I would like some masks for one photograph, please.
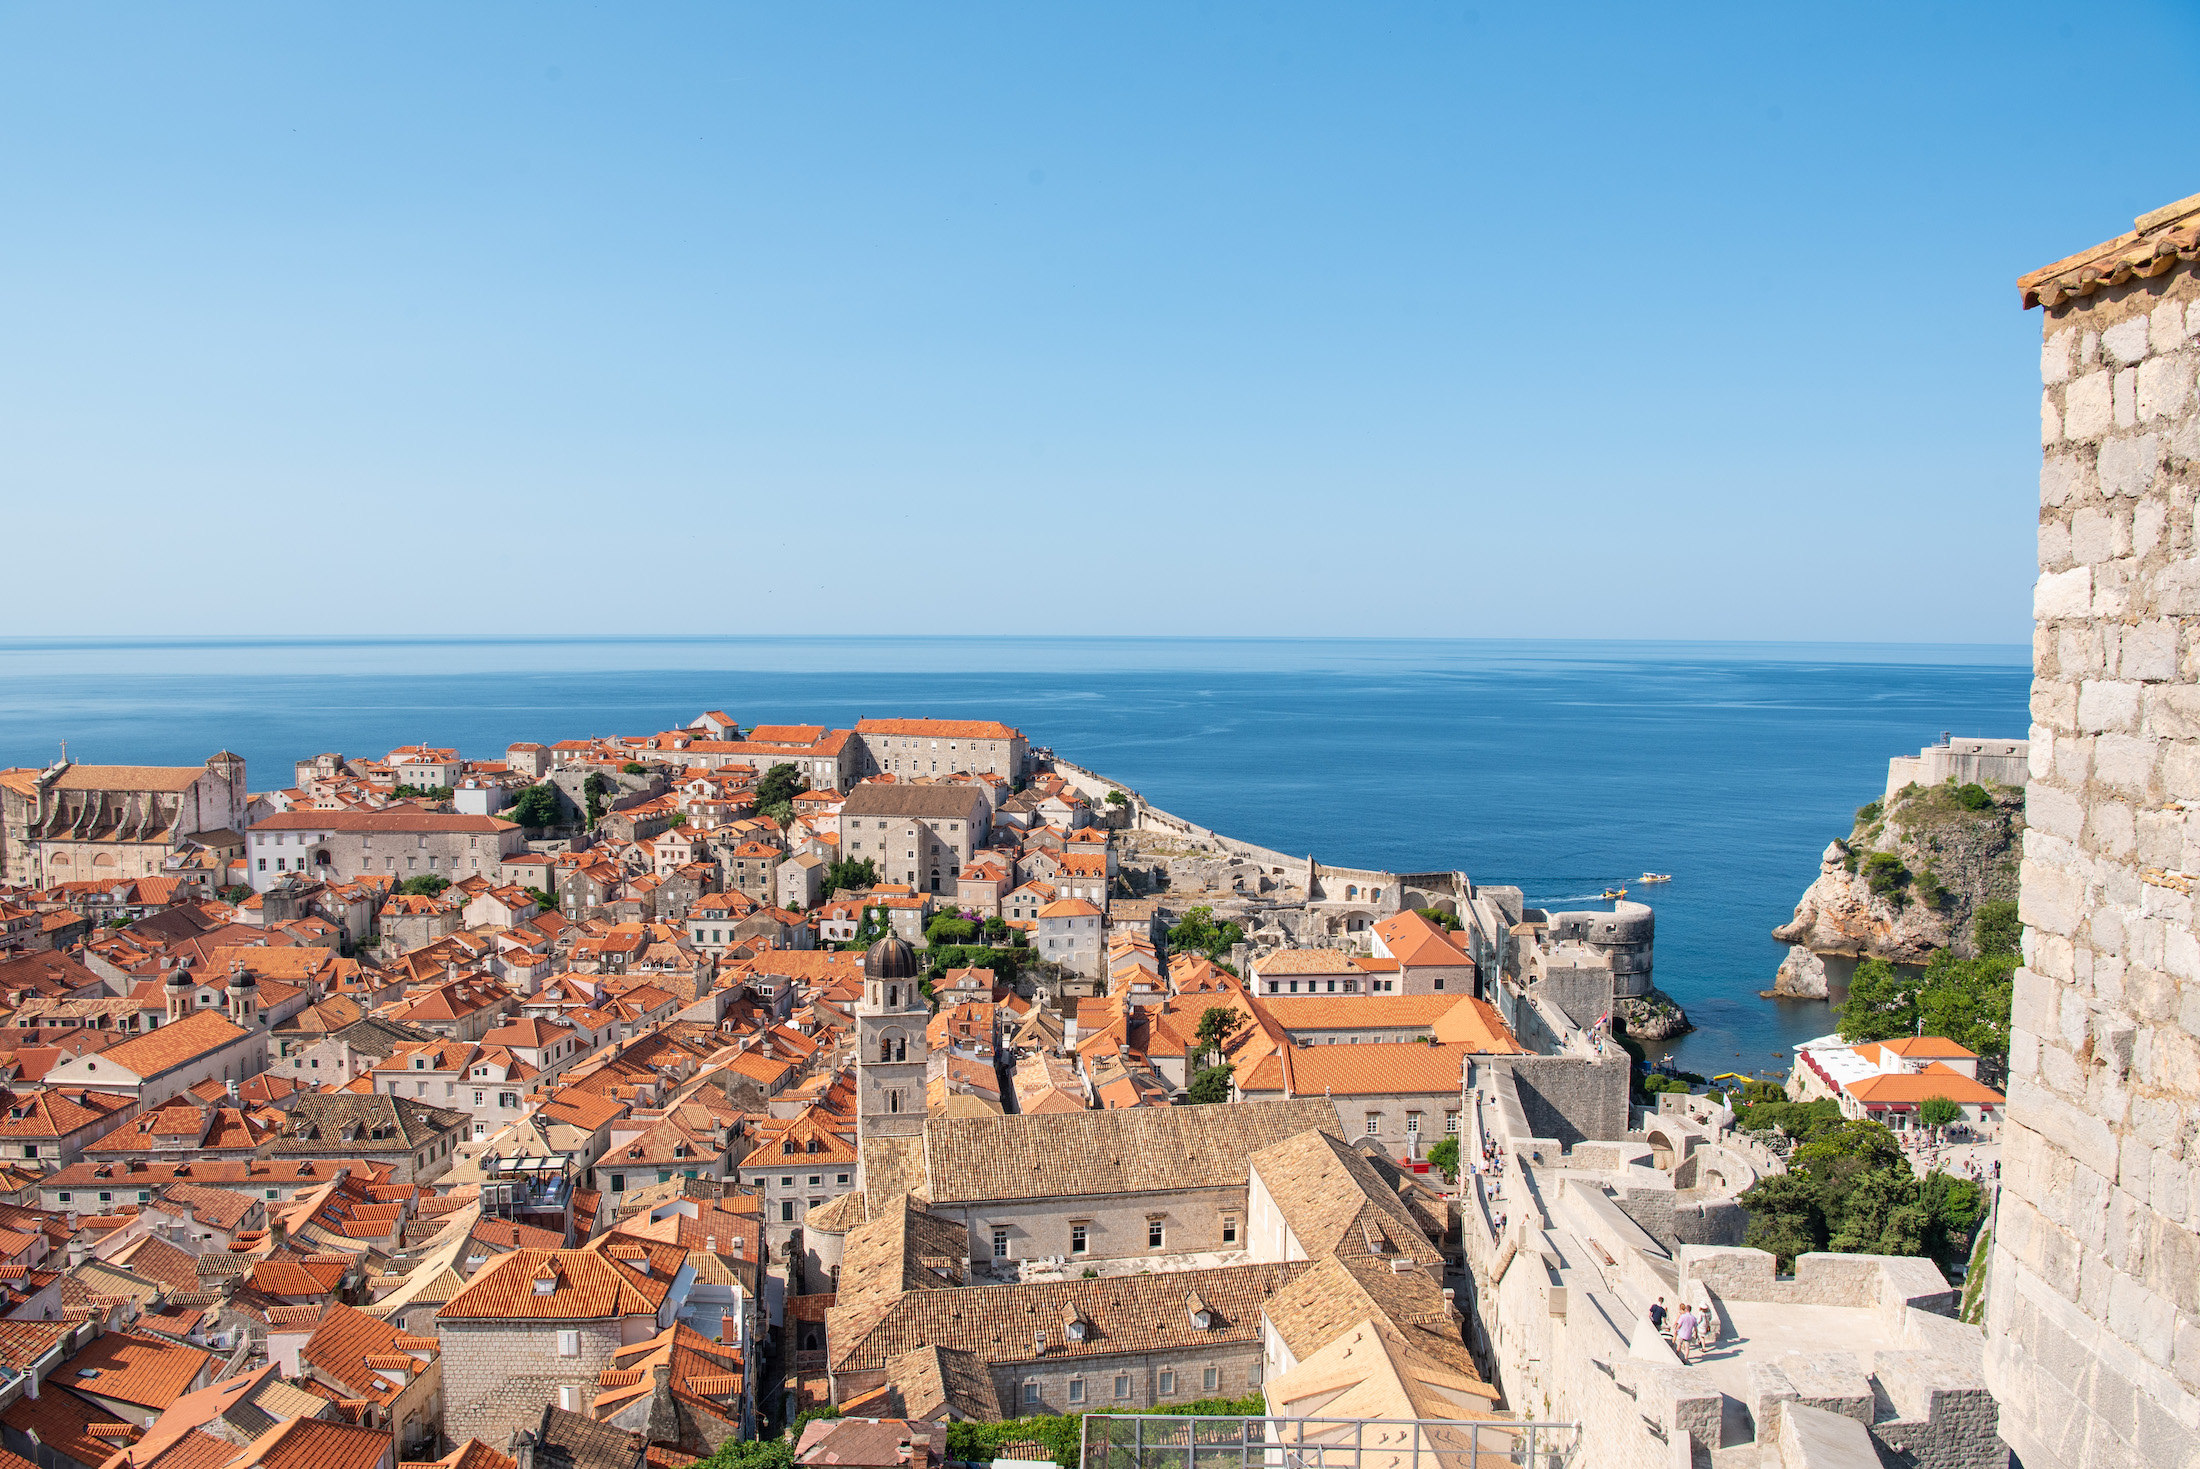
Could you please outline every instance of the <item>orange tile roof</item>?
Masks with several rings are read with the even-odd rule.
[[[97,1054],[99,1060],[112,1063],[141,1078],[150,1078],[245,1036],[246,1032],[212,1010],[199,1010],[148,1034],[123,1041]]]
[[[214,1360],[210,1353],[182,1344],[125,1332],[108,1332],[81,1349],[55,1375],[62,1384],[95,1396],[146,1407],[163,1408],[190,1388],[196,1376]]]
[[[300,1417],[283,1421],[234,1454],[230,1462],[232,1469],[375,1469],[392,1447],[389,1427],[367,1428],[345,1423]]]
[[[2004,1094],[1943,1064],[1937,1062],[1916,1073],[1901,1073],[1872,1076],[1847,1085],[1846,1091],[1867,1105],[1915,1105],[1930,1097],[1939,1096],[1960,1104],[1998,1106],[2005,1104]]]
[[[1350,956],[1339,950],[1326,948],[1276,950],[1255,960],[1251,966],[1255,974],[1262,977],[1307,975],[1356,975],[1359,971]]]
[[[1464,967],[1473,963],[1445,930],[1416,912],[1406,910],[1377,925],[1376,932],[1391,955],[1405,965]]]
[[[646,1243],[639,1246],[647,1252],[651,1267],[647,1276],[611,1259],[602,1248],[612,1237],[605,1235],[587,1247],[570,1250],[519,1249],[489,1264],[436,1312],[439,1320],[583,1320],[655,1313],[685,1252],[673,1246]],[[549,1289],[538,1289],[538,1281],[549,1282]]]
[[[997,721],[914,719],[864,719],[857,722],[856,733],[898,736],[1005,740],[1023,737],[1020,732]]]
[[[1100,909],[1081,899],[1067,899],[1054,902],[1039,910],[1038,916],[1042,919],[1085,917],[1100,917]]]

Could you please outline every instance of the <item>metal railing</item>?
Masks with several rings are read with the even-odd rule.
[[[1080,1469],[1505,1469],[1573,1469],[1581,1436],[1580,1424],[1500,1420],[1398,1420],[1087,1413],[1080,1421]]]

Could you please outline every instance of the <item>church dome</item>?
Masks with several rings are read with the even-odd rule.
[[[913,951],[907,943],[897,937],[889,936],[876,941],[866,952],[864,963],[864,974],[867,979],[886,980],[911,980],[918,976],[918,967]]]

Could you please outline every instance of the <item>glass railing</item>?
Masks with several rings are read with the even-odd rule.
[[[1503,1469],[1572,1469],[1580,1439],[1579,1424],[1489,1419],[1419,1420],[1228,1417],[1087,1413],[1080,1422],[1080,1469]]]

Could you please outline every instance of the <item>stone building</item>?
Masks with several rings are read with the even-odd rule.
[[[1184,1258],[1242,1250],[1250,1157],[1261,1148],[1308,1131],[1341,1134],[1335,1106],[1323,1097],[1220,1106],[1143,1108],[1000,1116],[919,1118],[917,1132],[886,1149],[874,1133],[863,1139],[861,1191],[848,1200],[854,1206],[908,1189],[925,1209],[955,1220],[963,1235],[956,1257],[1014,1279],[1025,1263],[1056,1255],[1071,1261],[1145,1258],[1163,1268]],[[819,1268],[828,1274],[841,1263],[842,1236],[866,1214],[835,1206],[810,1222],[811,1246]]]
[[[982,791],[971,784],[934,785],[862,784],[850,793],[841,811],[842,851],[848,860],[872,860],[880,883],[902,884],[919,893],[955,893],[959,874],[974,852],[986,846],[990,835],[989,806]]]
[[[434,875],[454,881],[473,875],[498,880],[503,858],[526,851],[524,828],[494,817],[434,812],[406,804],[375,811],[294,810],[267,818],[252,828],[247,855],[248,882],[259,892],[281,881],[285,872],[306,871],[325,879],[350,879],[371,875],[404,879]]]
[[[2200,479],[2200,402],[2194,395],[2200,303],[2200,195],[2139,217],[2133,231],[2022,278],[2022,304],[2043,308],[2040,493],[2029,782],[2020,904],[2026,964],[2016,973],[2003,1144],[2003,1185],[1988,1294],[1986,1374],[2001,1407],[2001,1435],[2029,1467],[2190,1463],[2200,1445],[2200,1174],[2192,1165],[2195,1117],[2200,1115],[2200,944],[2194,936],[2193,889],[2200,865],[2200,685],[2200,547],[2193,520]]]
[[[448,1437],[506,1444],[516,1431],[536,1425],[547,1402],[570,1412],[588,1413],[619,1350],[648,1340],[669,1327],[695,1276],[678,1246],[607,1234],[576,1250],[518,1249],[490,1262],[436,1312],[436,1330],[442,1346],[445,1426]]]
[[[921,719],[864,719],[857,722],[855,731],[860,774],[866,776],[884,773],[905,777],[974,773],[996,774],[1015,781],[1029,776],[1031,768],[1030,746],[1020,731],[998,722]]]
[[[199,766],[175,767],[79,765],[63,761],[43,770],[19,769],[0,772],[0,881],[40,884],[164,875],[166,862],[194,837],[209,838],[199,844],[232,847],[248,823],[245,761],[223,750]]]

